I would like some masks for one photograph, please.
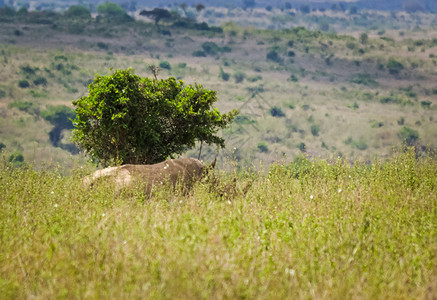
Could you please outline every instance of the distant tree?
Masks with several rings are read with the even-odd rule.
[[[206,8],[205,7],[203,4],[196,4],[195,7],[196,11],[199,13]]]
[[[303,14],[307,14],[311,12],[311,9],[309,5],[303,4],[305,5],[301,5],[299,9],[300,9],[300,10]]]
[[[115,3],[110,2],[106,2],[106,3],[98,5],[97,8],[98,13],[100,17],[108,21],[121,23],[126,22],[133,21],[133,20],[126,12],[122,7]]]
[[[68,18],[83,19],[91,19],[91,14],[89,10],[89,9],[79,5],[71,5],[64,14],[64,16]]]
[[[243,9],[246,10],[250,8],[254,8],[256,5],[256,1],[254,0],[243,0]]]
[[[403,64],[394,58],[391,57],[387,62],[387,69],[388,69],[390,74],[394,75],[398,75],[404,68]]]
[[[358,13],[358,9],[356,5],[352,5],[349,10],[349,12],[351,15],[356,14]]]
[[[74,112],[71,108],[64,105],[56,105],[58,106],[49,105],[46,110],[41,112],[41,117],[53,125],[55,126],[49,133],[49,137],[51,142],[53,146],[58,147],[59,143],[62,138],[62,131],[65,129],[74,129],[73,124],[71,120],[75,118],[76,114]]]
[[[285,5],[285,9],[289,10],[292,9],[292,6],[290,2],[285,2],[284,7]]]
[[[368,35],[366,33],[362,33],[359,38],[360,42],[360,43],[364,45],[368,43]]]
[[[172,19],[173,17],[173,15],[168,10],[160,8],[154,8],[154,9],[150,11],[144,10],[140,12],[140,15],[148,17],[155,20],[155,24],[159,29],[159,21],[161,20],[168,19]]]

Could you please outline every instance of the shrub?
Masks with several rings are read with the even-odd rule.
[[[399,117],[401,118],[397,120],[397,124],[400,125],[404,125],[405,121],[405,118],[403,117]]]
[[[103,50],[107,50],[109,49],[109,45],[103,42],[99,42],[101,41],[97,42],[97,47]]]
[[[160,61],[159,63],[159,67],[163,69],[171,70],[171,66],[169,62],[167,61]]]
[[[271,116],[276,117],[285,117],[285,115],[280,107],[276,106],[275,106],[271,108],[269,112],[270,112]]]
[[[15,167],[21,167],[23,165],[24,161],[24,157],[22,153],[17,151],[9,155],[8,162],[12,163]]]
[[[254,75],[252,76],[248,76],[247,79],[249,82],[255,82],[261,80],[262,80],[262,76],[260,75]]]
[[[201,47],[206,54],[211,55],[217,55],[220,51],[221,53],[221,49],[218,45],[213,42],[204,42]]]
[[[2,98],[6,97],[6,91],[2,88],[0,88],[0,98]]]
[[[240,83],[243,82],[246,76],[246,74],[240,71],[236,71],[238,72],[234,73],[233,77],[234,77],[236,83]]]
[[[362,139],[361,139],[357,141],[353,141],[352,143],[352,147],[360,150],[365,150],[369,147],[368,146],[364,140]]]
[[[319,135],[320,127],[319,125],[313,124],[310,129],[313,136],[317,136]]]
[[[21,80],[18,82],[18,86],[21,88],[27,88],[31,85],[30,84],[27,80]]]
[[[361,74],[356,74],[352,76],[352,79],[350,79],[350,82],[357,84],[361,84],[367,86],[374,86],[378,84],[371,76],[370,74],[364,73],[359,73]]]
[[[193,52],[192,55],[192,56],[197,57],[205,57],[207,56],[205,52],[201,50],[197,50]]]
[[[118,70],[107,76],[101,76],[97,75],[94,81],[89,87],[89,94],[73,102],[77,115],[74,121],[73,139],[79,146],[87,151],[95,162],[106,166],[112,160],[128,163],[147,164],[160,162],[172,155],[179,154],[194,146],[197,141],[224,147],[224,139],[215,135],[220,128],[225,128],[234,118],[237,113],[235,110],[227,114],[222,114],[212,106],[217,101],[216,92],[204,88],[200,84],[185,86],[183,82],[173,77],[159,80],[141,77],[134,74],[132,69]]]
[[[257,146],[258,150],[263,153],[267,153],[269,151],[267,142],[263,141],[261,142],[259,142]]]
[[[306,147],[305,143],[302,142],[298,144],[297,147],[300,151],[305,152],[306,152]]]
[[[224,72],[223,68],[220,68],[220,77],[221,77],[223,81],[228,81],[230,78],[230,74],[225,72]]]
[[[293,51],[288,51],[287,55],[289,56],[287,57],[295,57],[295,52]]]
[[[405,126],[403,128],[399,130],[398,135],[399,138],[409,146],[411,146],[418,140],[419,136],[419,135],[418,131],[415,130]]]
[[[390,74],[394,75],[398,75],[404,68],[403,64],[397,60],[393,58],[389,58],[389,59],[387,62],[387,69],[388,69]]]
[[[426,108],[430,108],[432,103],[431,101],[422,101],[420,102],[423,107]]]
[[[41,85],[46,86],[47,84],[47,79],[45,77],[41,76],[37,76],[33,81],[34,84],[37,85]]]
[[[15,101],[17,102],[13,102],[8,105],[9,108],[16,108],[22,111],[24,111],[30,114],[39,115],[39,108],[35,103],[27,101]]]
[[[269,60],[273,61],[277,63],[282,63],[283,60],[282,59],[279,55],[277,51],[273,50],[272,50],[268,52],[266,56],[267,60]]]

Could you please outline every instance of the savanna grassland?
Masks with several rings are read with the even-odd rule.
[[[31,169],[14,168],[3,160],[0,171],[0,293],[2,299],[72,299],[76,298],[157,299],[286,299],[434,299],[437,293],[437,160],[434,153],[417,158],[413,149],[395,154],[388,162],[377,161],[370,165],[358,163],[351,165],[340,159],[333,161],[301,159],[299,163],[272,165],[267,172],[235,172],[220,175],[220,185],[210,185],[207,181],[197,184],[187,196],[167,189],[156,189],[150,198],[134,188],[118,196],[113,191],[113,186],[103,184],[91,190],[83,190],[81,182],[85,169],[77,169],[67,178],[54,169],[35,171]],[[220,197],[221,189],[231,183],[237,178],[235,192]]]
[[[437,292],[437,159],[434,147],[437,143],[436,117],[437,97],[437,44],[436,15],[421,13],[391,13],[364,11],[352,15],[347,12],[312,12],[210,8],[197,13],[190,7],[187,13],[208,24],[160,22],[159,27],[143,17],[114,24],[98,18],[77,19],[50,12],[0,12],[0,148],[2,155],[0,166],[0,299],[102,298],[119,299],[309,299],[435,299]],[[237,108],[241,113],[223,133],[228,147],[217,154],[221,166],[215,171],[216,180],[202,179],[187,195],[167,188],[157,189],[149,197],[137,186],[118,194],[109,182],[85,190],[81,180],[95,169],[70,141],[72,101],[86,94],[88,85],[96,74],[109,74],[112,70],[131,67],[141,76],[152,76],[149,65],[160,66],[159,77],[174,76],[189,83],[199,83],[218,92],[218,108],[224,113]],[[217,155],[216,149],[203,147],[201,158],[208,162]],[[198,156],[198,149],[193,149],[186,156]]]
[[[239,108],[240,114],[230,128],[222,132],[227,141],[227,148],[219,153],[220,158],[231,156],[245,166],[253,166],[253,162],[262,161],[268,164],[283,158],[292,159],[302,152],[314,157],[328,158],[335,154],[353,159],[358,158],[389,157],[393,146],[399,145],[406,141],[408,145],[431,146],[437,144],[437,135],[435,114],[437,89],[435,68],[437,63],[437,32],[433,26],[436,21],[435,14],[380,13],[364,11],[356,15],[334,12],[314,12],[307,15],[295,10],[276,21],[280,29],[264,29],[253,27],[242,27],[231,22],[224,23],[219,27],[186,23],[161,23],[159,29],[145,17],[135,16],[140,21],[115,24],[95,19],[78,20],[64,17],[60,14],[17,13],[15,17],[4,17],[0,32],[1,49],[0,64],[1,129],[0,141],[8,152],[21,154],[24,161],[38,165],[51,161],[70,167],[83,163],[68,138],[71,128],[65,127],[58,142],[51,140],[50,133],[55,126],[42,112],[50,109],[50,105],[63,105],[71,107],[71,102],[86,94],[88,85],[96,74],[108,74],[111,70],[131,67],[141,76],[151,76],[149,65],[161,66],[160,77],[174,76],[190,83],[199,83],[218,92],[218,108],[225,112]],[[266,20],[268,28],[273,16],[282,16],[280,11],[209,8],[199,14],[199,21],[210,21],[216,24],[220,21]],[[327,22],[331,25],[329,31],[309,30],[297,25],[323,24]],[[209,161],[217,154],[216,149],[203,149],[202,158]],[[198,148],[187,154],[198,156]],[[341,33],[333,33],[334,28]]]

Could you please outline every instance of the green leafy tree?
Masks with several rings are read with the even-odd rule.
[[[162,20],[176,19],[178,18],[169,11],[165,9],[159,8],[154,8],[154,9],[150,11],[144,10],[140,12],[140,15],[148,17],[155,20],[155,24],[159,29],[159,21]]]
[[[64,14],[64,16],[68,18],[81,19],[91,19],[91,14],[89,10],[89,9],[79,5],[73,5],[68,8],[68,9]]]
[[[126,12],[122,7],[115,3],[109,2],[105,2],[107,3],[101,4],[97,7],[97,9],[99,16],[108,21],[121,23],[133,21],[133,20]]]
[[[411,128],[404,126],[403,128],[399,130],[398,135],[399,138],[409,146],[412,146],[419,138],[419,132]]]
[[[216,92],[203,88],[200,84],[184,86],[183,81],[179,81],[172,77],[162,80],[141,77],[134,74],[133,69],[119,70],[108,76],[96,76],[94,82],[89,85],[89,95],[72,102],[76,108],[76,118],[74,122],[73,139],[78,145],[89,153],[94,161],[106,166],[114,159],[123,163],[147,164],[160,162],[176,154],[180,154],[190,148],[194,147],[197,141],[224,147],[224,139],[216,135],[218,129],[226,127],[238,113],[234,110],[228,114],[222,114],[212,105],[217,101]]]

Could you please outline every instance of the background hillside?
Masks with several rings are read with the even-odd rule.
[[[160,77],[174,76],[189,83],[197,82],[218,92],[218,108],[225,112],[235,108],[240,112],[233,125],[222,133],[227,141],[227,148],[219,153],[222,163],[227,158],[236,160],[242,165],[257,165],[259,161],[270,163],[283,159],[290,160],[302,153],[315,157],[345,156],[350,159],[370,160],[375,156],[389,156],[393,147],[405,142],[424,150],[437,144],[436,107],[437,88],[435,67],[437,63],[437,15],[423,12],[343,11],[334,10],[318,11],[289,10],[257,8],[245,10],[239,8],[207,7],[199,11],[190,6],[184,12],[178,4],[167,8],[174,12],[174,17],[155,26],[153,20],[139,16],[137,10],[131,17],[123,11],[117,20],[101,14],[75,15],[68,11],[62,12],[0,9],[0,28],[0,141],[4,151],[12,154],[10,160],[32,162],[38,165],[51,161],[69,167],[85,159],[69,141],[71,109],[71,102],[86,94],[88,85],[96,74],[108,74],[113,69],[132,67],[142,76],[150,76],[149,67],[152,63],[161,67]],[[216,154],[216,149],[203,149],[202,159],[212,159]],[[192,150],[186,155],[197,156],[199,150]]]

